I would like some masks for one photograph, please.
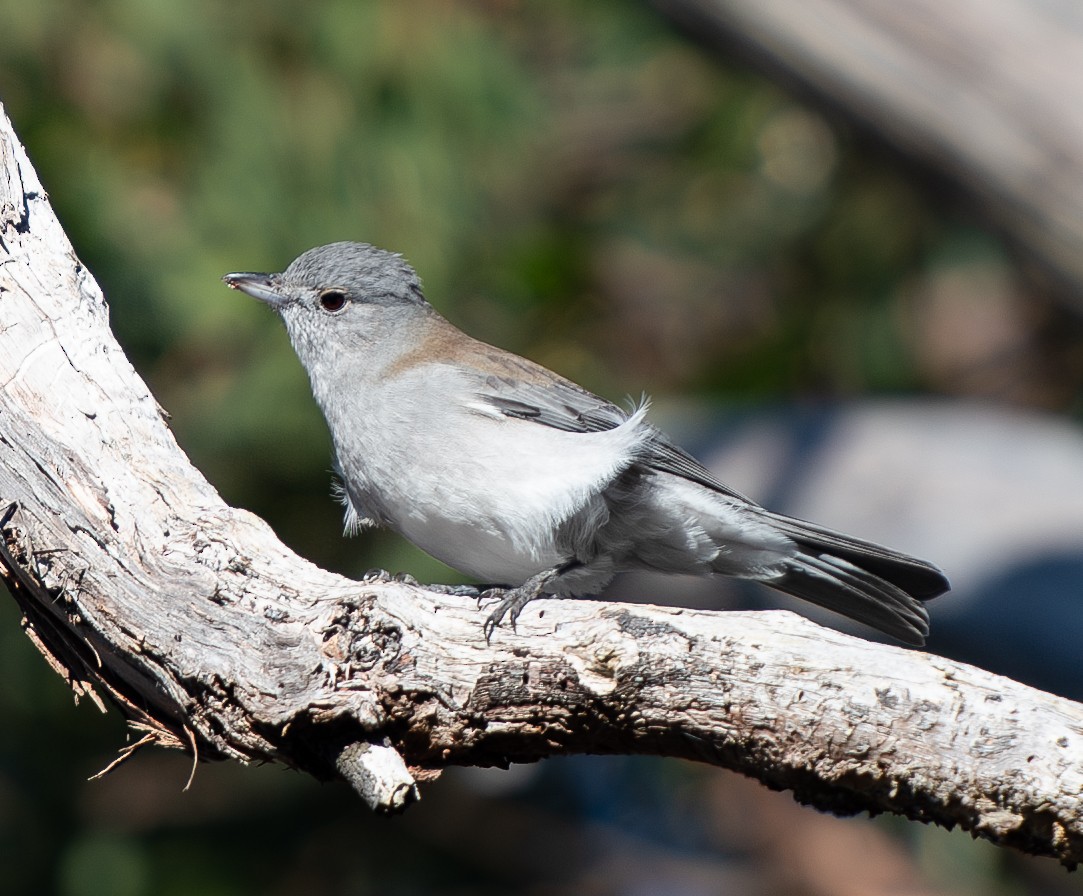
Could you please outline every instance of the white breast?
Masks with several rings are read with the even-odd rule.
[[[476,401],[451,379],[422,388],[402,377],[376,401],[365,401],[368,425],[354,445],[335,444],[350,492],[414,544],[451,566],[489,583],[517,584],[567,558],[560,555],[555,541],[558,527],[602,490],[627,464],[647,432],[642,425],[643,407],[616,429],[594,433],[570,433],[525,420],[509,418]]]

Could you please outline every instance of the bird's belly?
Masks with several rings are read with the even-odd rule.
[[[458,471],[453,475],[417,479],[409,489],[400,491],[384,490],[390,526],[423,550],[452,567],[491,584],[519,584],[535,574],[565,561],[558,544],[558,531],[564,517],[589,497],[584,489],[577,491],[535,467],[518,466],[513,474],[499,464],[488,463],[482,468]]]
[[[485,525],[476,519],[449,518],[445,515],[428,515],[423,518],[412,513],[394,526],[408,540],[440,561],[473,577],[485,584],[517,585],[543,570],[556,566],[562,559],[554,539],[541,527],[536,528],[531,538],[490,525]]]
[[[358,471],[349,489],[380,514],[382,521],[431,555],[454,568],[493,584],[519,584],[533,575],[570,559],[569,546],[561,543],[562,526],[594,502],[613,477],[628,462],[630,434],[617,429],[599,433],[568,433],[529,422],[491,420],[464,436],[461,430],[439,441],[419,438],[416,432],[395,451],[394,438],[384,440],[380,448],[346,460],[346,467]],[[403,456],[409,445],[408,472],[403,469]]]

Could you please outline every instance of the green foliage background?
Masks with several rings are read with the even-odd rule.
[[[537,359],[614,398],[641,391],[735,404],[919,391],[990,393],[922,348],[945,271],[991,278],[1009,312],[1019,292],[998,240],[942,208],[908,171],[758,76],[706,56],[640,3],[618,0],[532,2],[465,0],[239,0],[0,0],[0,94],[83,261],[106,290],[116,334],[166,410],[181,444],[226,498],[266,517],[289,545],[321,564],[355,575],[374,564],[448,581],[452,574],[392,538],[342,539],[340,513],[328,498],[328,440],[304,378],[273,315],[218,282],[227,270],[280,270],[303,249],[337,239],[360,239],[401,251],[417,266],[433,304],[472,333]],[[349,793],[273,769],[201,768],[188,795],[183,757],[141,757],[102,783],[80,783],[107,762],[123,736],[118,721],[68,707],[70,697],[20,635],[11,607],[0,601],[0,853],[5,893],[124,894],[370,893],[547,891],[554,869],[507,833],[508,803],[487,801],[466,777],[440,783],[413,817],[389,823],[366,817]],[[1040,381],[1027,399],[1050,407],[1069,403]],[[481,844],[448,835],[468,817]]]

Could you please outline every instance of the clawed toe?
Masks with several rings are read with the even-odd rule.
[[[489,587],[464,584],[443,584],[437,583],[423,584],[409,573],[398,573],[392,574],[383,569],[375,568],[368,571],[362,576],[361,581],[369,583],[375,582],[386,583],[391,582],[419,587],[438,593],[459,597],[475,597],[480,601],[485,595],[483,588]]]
[[[445,584],[430,584],[425,586],[426,590],[457,597],[471,597],[476,598],[480,601],[482,593],[477,586],[465,584],[457,584],[453,585]]]
[[[559,570],[544,572],[533,577],[523,584],[514,588],[490,585],[455,585],[431,584],[423,586],[431,591],[458,597],[476,598],[479,610],[484,600],[494,600],[498,602],[483,623],[483,631],[486,642],[489,643],[497,627],[507,619],[513,630],[522,611],[529,602],[546,594],[546,587]],[[381,569],[367,571],[362,580],[368,582],[393,582],[419,586],[418,581],[408,574],[401,573],[393,575]]]
[[[520,586],[503,592],[494,589],[484,592],[483,596],[502,596],[502,599],[485,621],[483,628],[486,642],[489,642],[496,628],[507,616],[513,629],[522,609],[531,601],[548,593],[547,589],[553,580],[567,569],[566,564],[559,567],[541,572],[532,577]]]
[[[501,601],[488,616],[483,627],[484,634],[487,644],[490,640],[495,630],[506,617],[513,630],[518,619],[523,609],[530,601],[539,596],[537,590],[524,588],[518,588],[505,591],[495,589],[485,592],[482,596],[502,597]]]

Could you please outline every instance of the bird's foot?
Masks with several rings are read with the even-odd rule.
[[[507,615],[514,631],[516,621],[525,606],[534,599],[544,596],[553,596],[550,587],[554,581],[567,572],[581,565],[579,560],[572,558],[551,569],[545,570],[533,576],[520,586],[508,589],[490,588],[481,593],[481,597],[500,598],[500,602],[486,619],[483,628],[486,642],[489,643],[495,630]]]
[[[375,568],[367,571],[361,578],[362,582],[396,583],[419,587],[435,592],[452,596],[471,597],[480,600],[483,595],[482,589],[490,586],[477,586],[465,584],[443,584],[437,583],[423,584],[410,574],[402,572],[393,574],[383,569]]]
[[[442,594],[458,597],[476,598],[480,602],[485,593],[480,586],[465,584],[446,584],[432,583],[424,586],[427,590]]]
[[[379,568],[374,568],[369,570],[361,577],[361,581],[367,583],[391,583],[391,582],[413,586],[421,586],[421,583],[409,573],[399,572],[393,574],[386,570]]]
[[[493,596],[494,591],[501,595],[504,591],[497,586],[489,585],[449,584],[434,583],[424,584],[408,573],[397,573],[393,574],[380,568],[369,569],[360,579],[366,583],[399,583],[423,588],[430,591],[456,597],[475,598],[478,602],[479,607],[482,600],[488,596]]]
[[[483,598],[499,598],[500,601],[484,622],[483,630],[486,642],[490,642],[494,631],[506,617],[514,631],[516,622],[524,607],[533,600],[545,594],[545,586],[552,578],[546,573],[532,578],[522,585],[512,589],[490,589],[482,593]]]
[[[499,603],[486,619],[483,626],[485,641],[489,643],[494,632],[507,615],[513,630],[517,619],[522,610],[530,600],[537,595],[529,592],[520,587],[512,589],[493,589],[483,592],[480,599],[489,598],[499,599]]]

